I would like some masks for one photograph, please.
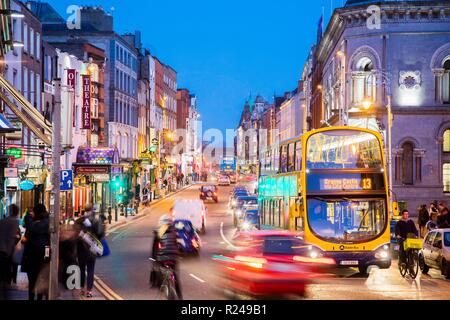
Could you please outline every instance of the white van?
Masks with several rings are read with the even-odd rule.
[[[173,207],[173,220],[189,220],[197,231],[201,232],[202,234],[206,234],[206,219],[207,209],[204,204],[202,200],[176,200]]]

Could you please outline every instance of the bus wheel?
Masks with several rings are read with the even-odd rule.
[[[367,275],[367,266],[359,266],[358,268],[361,275],[365,275],[363,276]]]

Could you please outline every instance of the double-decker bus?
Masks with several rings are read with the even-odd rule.
[[[378,132],[359,128],[345,127],[329,127],[306,133],[300,137],[287,141],[266,150],[261,159],[261,175],[259,179],[259,201],[262,224],[277,228],[303,232],[305,241],[311,244],[311,257],[321,255],[334,258],[339,266],[358,267],[361,273],[366,273],[368,267],[373,265],[383,268],[389,268],[392,262],[389,253],[390,235],[389,194],[382,138]]]

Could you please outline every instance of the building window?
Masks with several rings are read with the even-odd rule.
[[[450,152],[450,129],[448,129],[444,132],[443,141],[443,152]]]
[[[414,163],[414,146],[411,142],[406,142],[402,147],[403,151],[402,168],[402,183],[405,185],[413,185],[414,183],[414,178],[413,174],[414,168],[413,161]]]
[[[442,91],[443,103],[450,104],[450,58],[448,58],[444,63],[444,71],[442,83]]]
[[[41,38],[39,33],[37,31],[36,33],[36,57],[39,61],[41,57]]]
[[[360,59],[356,65],[356,70],[354,70],[352,78],[353,83],[352,88],[352,100],[353,104],[361,104],[364,100],[375,101],[376,95],[376,78],[373,73],[374,69],[373,62],[369,58],[365,57]]]
[[[23,26],[24,30],[24,35],[23,40],[24,38],[23,42],[24,46],[24,52],[28,52],[28,26],[25,22]]]
[[[41,110],[41,78],[39,74],[36,74],[36,96],[37,108],[40,112]]]
[[[444,192],[446,193],[450,193],[450,163],[447,163],[443,165],[443,180]]]
[[[35,56],[35,40],[34,29],[30,28],[30,54],[31,56]]]

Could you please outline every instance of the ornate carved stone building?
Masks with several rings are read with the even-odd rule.
[[[343,8],[336,9],[324,34],[317,46],[314,62],[312,78],[313,87],[311,92],[312,128],[319,128],[325,120],[332,125],[342,124],[367,127],[382,132],[386,138],[388,128],[387,105],[390,96],[393,115],[392,140],[393,160],[392,158],[394,200],[404,201],[413,213],[419,205],[435,200],[446,200],[450,204],[450,1],[363,1],[349,0]]]

